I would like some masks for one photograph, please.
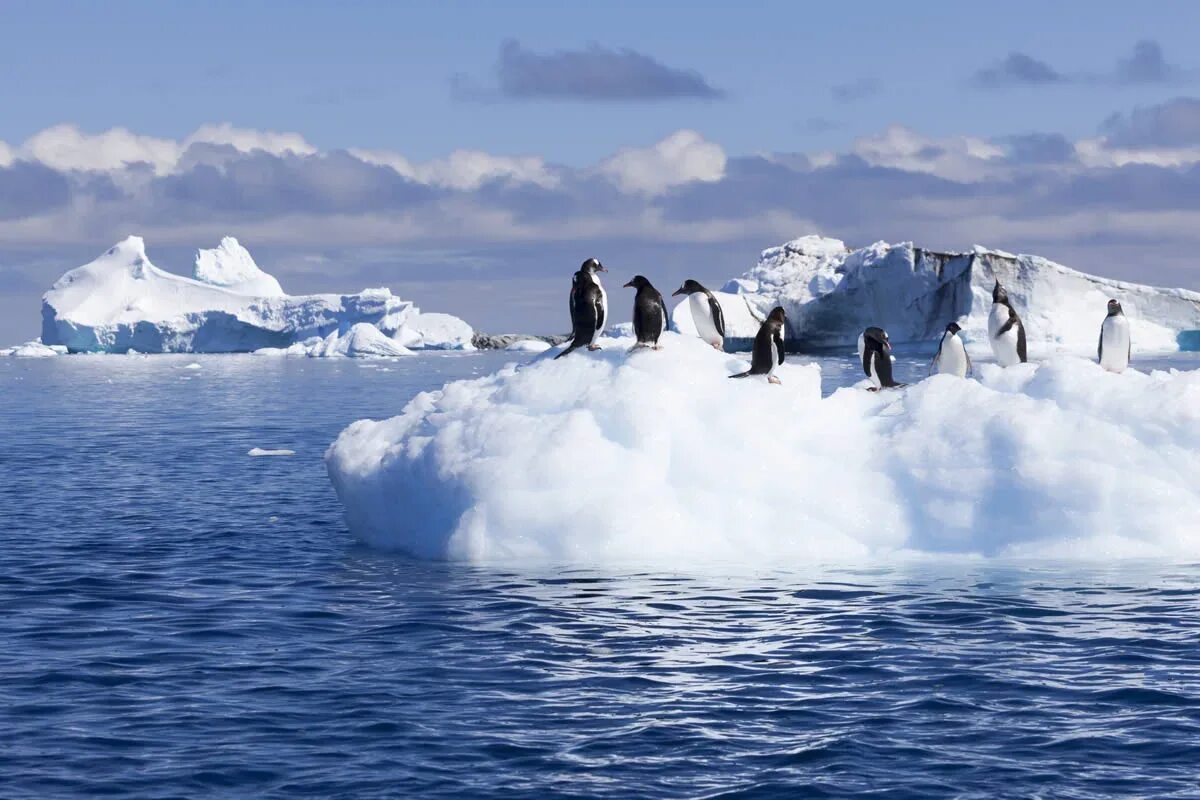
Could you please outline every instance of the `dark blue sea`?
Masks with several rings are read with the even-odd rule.
[[[1200,563],[1116,562],[1105,566],[953,559],[719,573],[483,568],[420,562],[367,550],[350,537],[321,461],[324,448],[354,418],[393,416],[415,392],[497,368],[511,355],[431,355],[373,363],[242,357],[77,357],[0,361],[0,798],[111,797],[752,798],[756,797],[1005,798],[1200,797]],[[828,362],[830,384],[852,380],[852,359]],[[248,457],[254,447],[295,450],[294,457]],[[921,364],[900,362],[901,379],[919,375]]]

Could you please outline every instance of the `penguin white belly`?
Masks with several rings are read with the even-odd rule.
[[[702,340],[711,344],[721,342],[722,338],[718,332],[712,318],[707,296],[701,292],[695,292],[689,295],[688,300],[691,313],[698,335]]]
[[[876,366],[875,361],[876,357],[873,353],[868,359],[868,371],[867,375],[869,380],[875,388],[882,388],[882,383],[876,371]],[[882,357],[887,357],[886,355]]]
[[[608,314],[608,304],[607,295],[598,277],[593,277],[594,281],[600,292],[601,297],[602,315],[601,324],[594,333],[591,340],[592,345],[599,339],[607,324]]]
[[[770,345],[771,357],[771,365],[768,373],[768,377],[773,376],[779,363],[779,354],[777,346],[773,338]]]
[[[1001,336],[997,336],[998,331],[1009,321],[1010,311],[1008,307],[999,303],[994,303],[989,314],[988,324],[989,338],[996,361],[1002,366],[1007,367],[1020,363],[1020,358],[1018,352],[1018,331],[1015,324]]]
[[[1124,371],[1128,365],[1129,361],[1130,338],[1128,321],[1124,315],[1115,315],[1106,318],[1102,326],[1101,334],[1102,344],[1102,354],[1100,358],[1100,364],[1104,369],[1118,373]]]
[[[937,373],[942,374],[950,374],[965,378],[968,371],[968,359],[963,342],[957,335],[946,334],[943,339],[937,361]]]

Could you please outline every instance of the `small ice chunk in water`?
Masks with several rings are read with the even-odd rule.
[[[247,455],[253,457],[280,456],[291,456],[295,455],[295,451],[288,449],[266,449],[255,447],[248,451]]]

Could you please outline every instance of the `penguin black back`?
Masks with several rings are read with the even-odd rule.
[[[782,365],[785,359],[783,335],[786,318],[784,308],[776,306],[761,325],[755,338],[752,353],[751,368],[745,372],[729,376],[733,378],[742,378],[754,375],[768,375],[772,382],[779,382],[772,374],[777,365]]]
[[[657,348],[660,336],[666,330],[668,317],[663,295],[643,276],[637,275],[624,286],[637,289],[634,303],[633,324],[638,344],[651,346]]]
[[[571,311],[573,332],[571,344],[554,358],[560,358],[580,347],[590,345],[603,320],[602,296],[599,288],[592,280],[575,280],[571,297]]]
[[[868,327],[863,334],[864,345],[862,366],[865,374],[877,380],[880,388],[895,388],[905,385],[897,383],[894,379],[892,369],[890,340],[886,331],[878,327]]]

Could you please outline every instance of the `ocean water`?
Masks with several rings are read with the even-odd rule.
[[[704,574],[464,567],[371,552],[351,539],[320,457],[348,421],[394,414],[418,391],[495,369],[511,355],[436,355],[373,363],[242,357],[81,357],[0,363],[0,797],[967,797],[1196,797],[1200,792],[1200,565],[1151,562],[1087,566],[952,559]],[[823,359],[829,389],[857,379],[852,358]],[[295,450],[294,457],[248,457],[253,447]],[[901,359],[898,378],[918,378],[925,365]],[[1181,356],[1162,362],[1193,368],[1200,362]]]

